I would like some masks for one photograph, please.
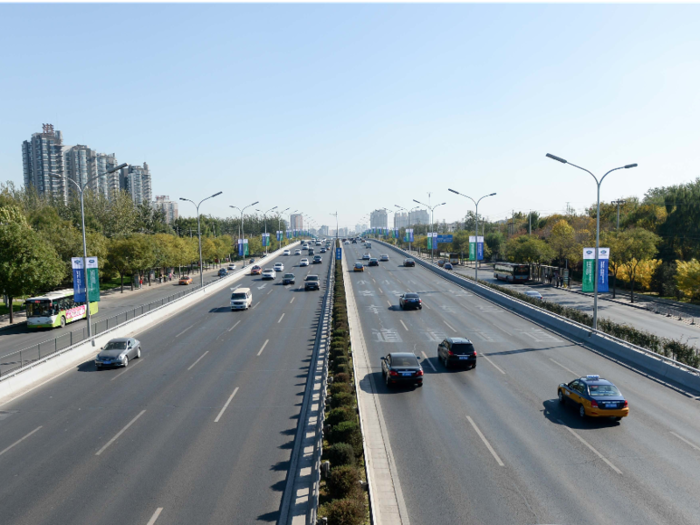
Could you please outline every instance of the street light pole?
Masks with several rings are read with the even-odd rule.
[[[95,175],[85,180],[83,185],[70,178],[64,179],[69,181],[75,185],[78,191],[80,200],[82,236],[83,244],[83,276],[85,289],[86,309],[86,316],[88,328],[88,339],[92,337],[91,317],[87,271],[87,256],[86,237],[84,213],[84,192],[90,183],[97,179],[101,175]],[[127,166],[127,162],[106,171],[105,176],[113,173]],[[59,179],[65,178],[50,172],[49,176]],[[94,339],[90,342],[94,347]],[[9,308],[12,309],[12,304]]]
[[[620,221],[620,206],[626,204],[626,201],[621,199],[616,200],[618,201],[613,201],[610,203],[617,206],[617,225],[616,230],[619,231]]]
[[[600,188],[605,177],[612,172],[621,169],[630,169],[638,166],[637,163],[630,164],[611,169],[599,180],[593,173],[586,169],[569,162],[564,159],[548,153],[545,156],[552,159],[579,169],[588,173],[592,176],[596,183],[597,189],[597,202],[596,225],[595,267],[593,278],[594,278],[594,294],[593,329],[597,331],[598,303],[598,292],[599,252],[600,222]]]
[[[201,238],[200,217],[199,208],[202,203],[207,200],[222,194],[222,191],[205,198],[197,204],[193,201],[189,199],[183,198],[179,200],[191,202],[196,207],[197,215],[198,236],[199,256],[200,280],[200,287],[203,287],[203,270],[202,247]]]
[[[239,239],[245,241],[244,232],[244,226],[243,222],[244,218],[244,210],[259,203],[259,201],[257,201],[242,208],[242,209],[235,206],[229,206],[232,208],[239,210],[241,214],[241,219],[239,227],[240,228],[239,232]],[[243,267],[245,267],[245,258],[246,256],[244,252],[243,259]]]
[[[430,206],[414,199],[414,203],[415,202],[424,206],[431,210],[431,228],[435,228],[434,221],[434,210],[438,207],[446,204],[446,202],[441,203],[434,206]],[[437,238],[433,236],[431,244],[431,263],[435,262],[434,261],[434,250]]]
[[[478,257],[476,252],[478,249],[478,207],[479,203],[482,199],[496,195],[496,193],[488,194],[483,196],[476,201],[472,198],[455,190],[448,188],[448,191],[462,196],[471,200],[475,205],[475,245],[475,279],[478,283],[478,268],[479,264]]]
[[[285,212],[290,209],[289,207],[279,212],[278,213],[278,230],[280,233],[280,239],[278,242],[278,250],[281,249],[282,242],[281,223],[281,214]]]
[[[274,206],[274,207],[270,209],[265,212],[261,212],[261,210],[257,210],[256,208],[256,211],[263,213],[264,221],[265,236],[267,235],[267,231],[266,226],[267,226],[266,221],[266,214],[271,211],[275,210],[277,207],[278,206]],[[268,254],[267,247],[266,245],[265,247],[265,255],[267,255]]]

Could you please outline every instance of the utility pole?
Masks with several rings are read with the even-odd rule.
[[[531,236],[532,216],[532,210],[530,210],[529,215],[529,224],[528,235]]]
[[[618,199],[617,201],[613,201],[611,202],[612,204],[617,206],[617,231],[619,231],[620,223],[620,206],[626,204],[626,201],[622,199]]]

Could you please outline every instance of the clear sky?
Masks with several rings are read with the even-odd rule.
[[[330,213],[338,209],[341,226],[351,226],[376,207],[411,206],[414,199],[448,203],[436,211],[436,220],[458,220],[471,208],[470,201],[447,192],[449,186],[474,197],[497,191],[497,196],[483,201],[480,211],[491,219],[503,218],[513,210],[564,211],[567,201],[579,211],[595,201],[595,186],[589,175],[545,158],[548,151],[598,173],[637,161],[639,168],[612,173],[602,186],[602,200],[642,194],[651,187],[687,182],[700,176],[700,5],[262,5],[0,4],[0,180],[22,184],[21,143],[48,122],[63,132],[65,144],[86,144],[99,152],[116,153],[119,162],[150,163],[154,194],[198,199],[221,190],[224,194],[204,204],[203,212],[225,217],[231,204],[241,207],[259,199],[260,207],[301,209],[321,224],[335,225]],[[193,215],[194,207],[181,202],[181,215]]]

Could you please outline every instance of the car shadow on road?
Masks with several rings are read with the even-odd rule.
[[[93,360],[89,360],[91,361],[86,361],[80,364],[77,369],[78,372],[96,372],[98,371]],[[114,370],[116,367],[111,368],[104,368],[102,371]]]
[[[407,385],[397,385],[389,387],[386,385],[381,371],[377,371],[375,372],[367,373],[360,382],[360,386],[363,391],[369,394],[397,394],[418,389],[415,385],[405,384]],[[372,392],[370,382],[370,376],[373,380],[376,388],[376,392]]]
[[[228,307],[219,307],[213,308],[209,310],[209,313],[220,313],[231,312],[231,308],[230,306]]]
[[[619,426],[621,423],[611,418],[593,418],[587,417],[583,420],[578,414],[578,409],[572,405],[564,405],[560,404],[558,398],[543,401],[543,415],[552,423],[573,429],[584,430],[613,427]]]
[[[568,347],[570,345],[564,344],[560,345],[541,348],[523,348],[512,350],[502,351],[498,352],[494,352],[482,353],[489,357],[510,355],[530,352],[564,348]]]

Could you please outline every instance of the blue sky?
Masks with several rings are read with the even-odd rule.
[[[204,213],[226,216],[230,205],[242,206],[259,199],[260,206],[301,209],[321,224],[335,223],[330,213],[338,209],[341,226],[351,226],[376,207],[411,206],[414,199],[448,203],[437,210],[435,219],[458,220],[470,209],[468,200],[447,192],[449,186],[474,197],[497,191],[498,196],[483,201],[480,211],[491,219],[503,218],[513,210],[563,211],[567,202],[579,210],[595,201],[595,185],[587,174],[544,158],[549,151],[598,173],[635,161],[640,168],[613,173],[602,186],[602,200],[642,194],[651,187],[687,182],[700,176],[700,5],[324,5],[0,4],[0,179],[22,183],[21,143],[48,122],[63,132],[65,144],[86,144],[104,153],[116,153],[120,162],[151,165],[154,194],[200,198],[220,190],[225,193],[203,206]],[[194,213],[182,203],[182,215]]]

